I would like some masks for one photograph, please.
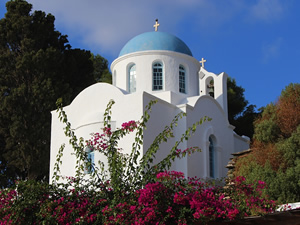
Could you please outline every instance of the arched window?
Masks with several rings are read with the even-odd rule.
[[[163,67],[161,63],[156,62],[156,63],[153,64],[153,90],[162,90],[163,88]]]
[[[85,174],[89,174],[93,171],[94,165],[94,150],[92,148],[88,147],[85,149],[86,157],[87,157],[85,163]]]
[[[179,67],[179,92],[182,93],[186,93],[186,82],[185,78],[186,79],[185,69],[181,64]]]
[[[132,93],[136,91],[136,66],[134,63],[129,69],[129,87],[128,89],[130,93]]]
[[[209,175],[211,178],[215,178],[215,150],[214,142],[212,137],[210,135],[209,140]]]
[[[214,84],[214,80],[215,79],[211,78],[206,80],[207,86],[207,92],[210,96],[214,98],[215,92]]]

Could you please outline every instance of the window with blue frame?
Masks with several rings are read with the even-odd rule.
[[[182,93],[186,93],[186,74],[185,69],[181,64],[179,67],[179,92]]]
[[[156,90],[163,90],[163,67],[161,63],[157,62],[153,64],[153,88],[154,92]]]
[[[209,138],[209,175],[211,178],[215,178],[215,148],[213,140],[211,136]]]
[[[87,157],[85,163],[85,174],[89,174],[94,171],[94,152],[93,148],[89,147],[88,146],[85,150],[86,156]]]
[[[134,63],[131,67],[130,65],[129,72],[129,92],[131,93],[136,92],[136,66]]]

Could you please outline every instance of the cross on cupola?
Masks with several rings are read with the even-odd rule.
[[[155,31],[158,31],[158,26],[160,26],[159,22],[158,24],[158,19],[156,19],[155,25],[152,26],[155,28]]]
[[[201,67],[205,68],[204,67],[204,64],[206,61],[203,57],[201,61],[200,60]]]

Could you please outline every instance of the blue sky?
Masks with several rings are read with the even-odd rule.
[[[235,79],[237,83],[245,89],[245,96],[249,103],[255,105],[259,108],[271,102],[275,102],[284,87],[290,83],[300,83],[300,0],[150,0],[84,0],[28,0],[33,6],[34,10],[40,10],[53,14],[56,18],[55,24],[57,30],[64,34],[68,35],[68,39],[73,48],[79,48],[89,50],[95,54],[99,54],[107,59],[111,63],[118,55],[122,47],[133,37],[144,32],[152,31],[157,17],[160,24],[159,31],[167,32],[175,35],[184,41],[190,48],[195,58],[199,60],[203,57],[208,61],[204,64],[207,71],[217,73],[226,72],[229,76]],[[4,17],[6,0],[0,0],[0,18]]]

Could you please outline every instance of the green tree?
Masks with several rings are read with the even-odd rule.
[[[269,187],[266,193],[273,198],[283,203],[300,201],[300,114],[299,110],[300,106],[300,84],[290,84],[283,90],[279,99],[275,104],[270,104],[265,107],[260,118],[255,121],[255,130],[253,146],[253,150],[251,154],[237,161],[237,166],[236,175],[240,175],[245,176],[250,183],[256,180],[262,180],[266,181]]]
[[[255,140],[259,141],[259,142],[267,144],[268,143],[273,143],[278,139],[280,131],[280,129],[276,121],[277,121],[276,116],[277,118],[276,111],[276,107],[277,106],[272,103],[266,106],[263,111],[262,114],[261,118],[258,119],[255,123],[255,132],[254,136]]]
[[[19,178],[40,179],[48,176],[51,120],[50,111],[56,109],[56,100],[61,97],[67,105],[82,90],[96,81],[93,75],[94,71],[90,52],[78,49],[71,49],[66,36],[54,29],[54,16],[40,11],[35,11],[31,13],[32,5],[23,0],[13,0],[6,3],[7,11],[4,18],[0,20],[0,135],[2,142],[0,146],[1,156],[1,168],[13,168]],[[106,70],[107,64],[100,68]]]
[[[238,116],[243,112],[245,108],[248,104],[248,102],[245,98],[244,93],[245,89],[240,86],[237,85],[235,79],[228,77],[227,82],[227,88],[228,108],[228,118],[230,123],[233,123]]]
[[[112,77],[110,71],[109,73],[108,65],[108,61],[104,58],[98,54],[97,55],[91,54],[91,60],[93,61],[94,73],[93,71],[94,79],[98,82],[112,83]]]
[[[0,154],[0,189],[7,187],[9,187],[13,185],[13,182],[17,174],[16,169],[15,167],[7,165],[7,161],[6,160],[2,154]],[[0,136],[0,151],[1,153],[5,146],[5,144],[4,137]]]
[[[252,138],[254,131],[253,123],[256,118],[259,114],[260,113],[255,111],[256,106],[251,104],[246,100],[244,95],[245,89],[240,86],[237,85],[235,79],[229,77],[227,80],[227,87],[228,109],[228,118],[231,125],[235,126],[235,132],[239,134],[240,135],[245,135],[251,138]]]

